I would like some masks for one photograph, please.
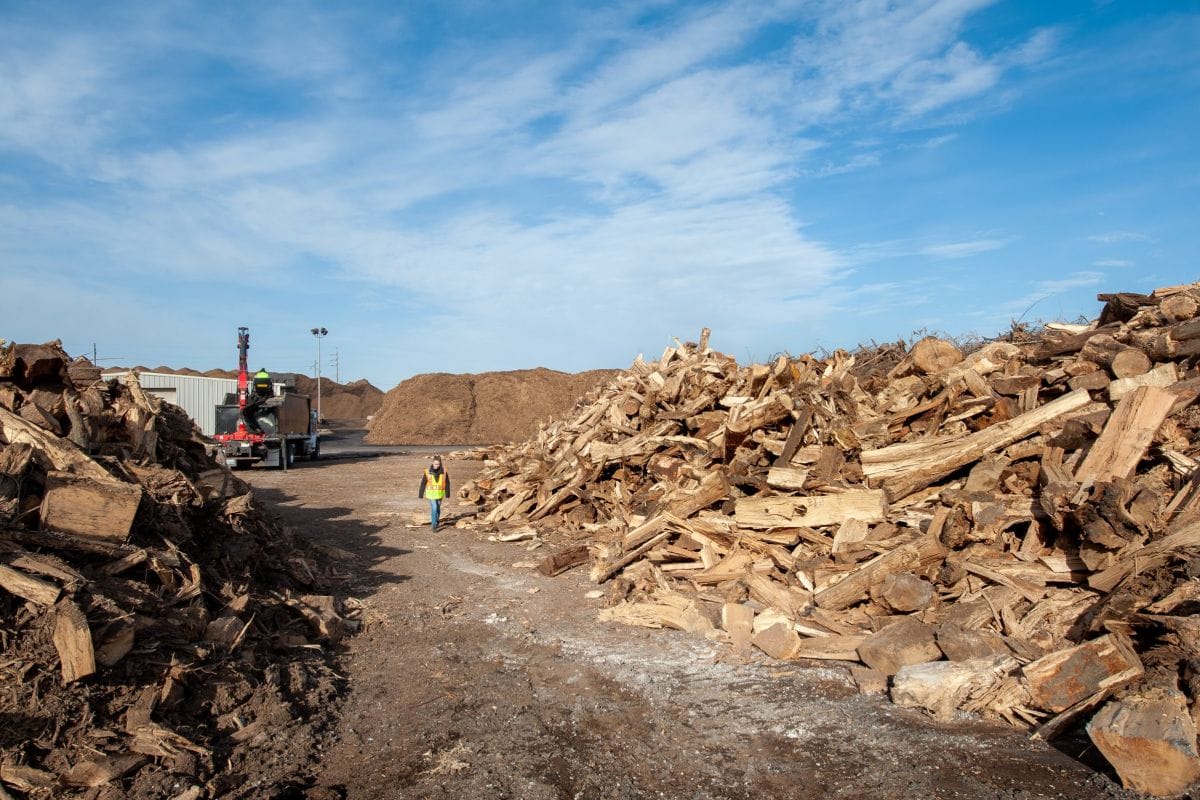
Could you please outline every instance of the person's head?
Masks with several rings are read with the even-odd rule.
[[[432,460],[432,467],[439,470],[442,466],[442,458],[440,454],[434,456]]]

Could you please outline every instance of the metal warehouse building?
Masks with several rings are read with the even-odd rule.
[[[224,403],[227,395],[237,393],[237,381],[232,379],[138,371],[138,375],[142,387],[146,392],[182,408],[206,436],[211,436],[215,433],[216,406]],[[129,371],[104,373],[104,380],[115,378],[124,383]],[[275,382],[275,391],[279,391],[284,384]]]

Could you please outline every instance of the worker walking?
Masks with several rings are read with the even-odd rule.
[[[430,503],[431,517],[431,530],[437,532],[439,524],[441,502],[447,495],[450,489],[448,474],[443,467],[441,455],[435,455],[429,468],[424,470],[419,488],[418,497],[427,499]]]
[[[271,379],[269,373],[263,368],[258,371],[254,376],[253,381],[253,387],[255,394],[261,397],[269,397],[272,393]]]

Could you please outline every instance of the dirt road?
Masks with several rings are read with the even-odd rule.
[[[347,577],[340,590],[366,603],[366,628],[346,643],[345,664],[350,688],[331,734],[321,744],[312,784],[303,795],[314,799],[351,798],[671,799],[750,798],[1086,798],[1131,796],[1060,752],[1018,734],[970,720],[944,726],[878,697],[858,696],[842,666],[812,667],[763,659],[750,665],[730,663],[722,648],[698,636],[597,623],[595,616],[603,601],[585,597],[593,587],[580,570],[549,580],[530,569],[539,552],[463,530],[412,527],[413,514],[424,510],[415,490],[430,447],[368,458],[342,457],[282,472],[257,469],[246,474],[260,498],[275,502],[285,519],[310,538],[349,553],[338,567]],[[478,469],[478,462],[450,460],[448,468],[456,486]],[[465,511],[450,501],[450,520]]]

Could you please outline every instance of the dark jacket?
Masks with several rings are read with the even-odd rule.
[[[422,475],[418,492],[418,498],[424,498],[427,480],[426,476],[426,472],[430,472],[436,474],[444,473],[446,477],[446,496],[449,497],[451,493],[450,478],[444,467],[440,470],[435,470],[431,468],[422,471]]]

